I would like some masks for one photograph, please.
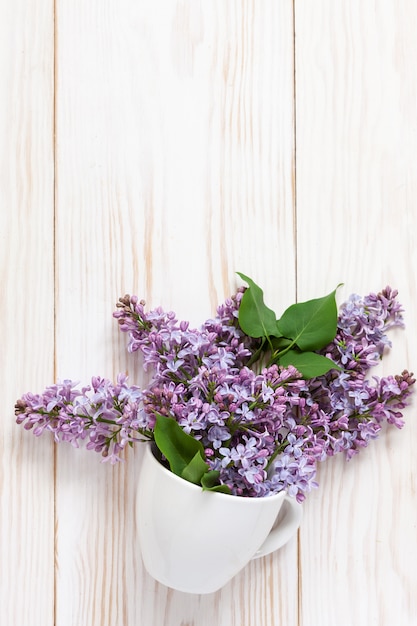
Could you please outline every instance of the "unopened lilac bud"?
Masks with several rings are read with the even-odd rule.
[[[25,402],[21,399],[19,399],[15,404],[15,415],[17,416],[25,413],[27,406]]]

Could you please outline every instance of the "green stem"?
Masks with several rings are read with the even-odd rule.
[[[269,459],[265,469],[267,472],[268,470],[278,455],[282,453],[288,445],[288,441],[284,443],[279,444]]]
[[[254,353],[247,363],[247,367],[251,367],[259,358],[262,353],[265,342],[266,337],[262,337],[262,342],[260,346]]]
[[[284,355],[296,345],[296,343],[294,339],[287,347],[280,351],[278,350],[275,352],[273,352],[272,357],[267,365],[271,365],[276,362]]]
[[[95,421],[99,423],[104,423],[112,425],[117,426],[117,425],[114,420],[105,419],[105,418],[98,417]],[[92,423],[92,421],[89,422]],[[120,431],[120,428],[119,429]]]

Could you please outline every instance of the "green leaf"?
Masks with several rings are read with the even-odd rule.
[[[191,460],[186,466],[181,473],[181,477],[186,480],[195,484],[201,484],[201,480],[208,470],[208,466],[201,455],[201,451],[198,451]]]
[[[204,449],[202,444],[192,436],[184,432],[174,418],[167,417],[158,414],[156,418],[156,422],[154,430],[154,438],[156,445],[160,451],[166,458],[170,466],[171,471],[180,477],[185,469],[191,462],[197,453],[200,453],[202,459],[204,459]]]
[[[322,375],[333,369],[341,370],[331,359],[313,352],[301,352],[290,350],[282,356],[279,360],[280,365],[287,367],[292,364],[306,379]]]
[[[303,351],[318,350],[329,344],[335,338],[337,327],[337,307],[335,299],[336,288],[333,292],[321,298],[315,299],[302,303],[293,304],[287,309],[277,323],[279,329],[283,336],[292,339],[297,346]]]
[[[277,336],[279,332],[277,328],[276,317],[275,313],[264,304],[263,295],[263,291],[253,280],[238,271],[237,273],[249,286],[246,290],[241,301],[239,309],[239,324],[244,333],[250,337],[257,338],[271,336]]]
[[[219,481],[220,472],[217,470],[212,470],[207,472],[203,475],[201,479],[201,483],[203,490],[210,491],[220,492],[222,493],[231,494],[231,489],[226,485],[220,484]]]
[[[231,490],[228,486],[219,484],[219,471],[209,470],[209,466],[204,460],[204,448],[200,441],[196,440],[190,435],[184,432],[175,419],[158,414],[156,418],[156,422],[154,430],[154,435],[155,443],[160,452],[165,456],[173,473],[190,482],[202,486],[204,490],[215,491],[230,494]]]

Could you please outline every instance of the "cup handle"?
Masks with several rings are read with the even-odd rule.
[[[300,525],[302,517],[302,505],[298,503],[294,497],[286,496],[283,505],[283,516],[279,513],[273,527],[264,542],[252,558],[255,559],[265,556],[278,549],[288,542]]]

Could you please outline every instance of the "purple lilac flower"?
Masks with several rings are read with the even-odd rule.
[[[313,488],[318,486],[314,479],[316,472],[315,464],[310,461],[304,456],[297,461],[291,454],[284,454],[274,463],[274,470],[271,480],[271,489],[279,491],[286,490],[288,494],[294,496],[301,502],[305,499],[305,495]]]
[[[25,429],[33,429],[34,435],[39,436],[46,430],[53,433],[56,442],[66,441],[78,448],[79,442],[88,439],[87,448],[101,453],[104,459],[113,463],[120,460],[120,452],[129,444],[144,438],[151,438],[146,428],[141,407],[142,392],[136,386],[128,387],[125,376],[120,374],[115,386],[108,380],[97,377],[92,378],[91,385],[80,390],[76,388],[77,383],[67,380],[48,387],[42,395],[25,394],[17,402],[15,408],[17,423],[23,424]],[[142,437],[137,436],[142,432]]]
[[[255,341],[247,337],[238,327],[237,316],[238,307],[243,294],[240,290],[235,296],[218,308],[218,316],[213,320],[209,320],[198,330],[189,329],[188,322],[178,322],[173,312],[165,313],[161,308],[145,313],[144,301],[139,301],[137,297],[127,295],[120,299],[117,305],[118,309],[114,314],[122,331],[129,334],[128,351],[142,350],[145,368],[153,364],[157,373],[172,378],[167,369],[181,372],[187,378],[195,374],[198,368],[204,365],[209,369],[216,366],[222,369],[241,368],[252,355],[250,348]],[[182,361],[180,367],[176,366],[178,359]]]
[[[224,426],[218,425],[214,425],[209,428],[207,434],[207,440],[212,447],[216,450],[219,449],[224,441],[228,441],[231,437],[230,431]]]
[[[191,329],[186,321],[178,321],[173,313],[159,308],[146,312],[145,303],[133,295],[120,298],[115,315],[121,330],[129,335],[128,351],[142,353],[144,368],[154,370],[150,384],[143,390],[127,385],[126,376],[120,375],[115,385],[105,379],[93,378],[90,386],[80,389],[69,380],[47,388],[42,395],[26,394],[15,404],[16,420],[38,436],[47,430],[53,432],[56,441],[67,441],[76,446],[86,438],[88,449],[96,450],[113,463],[119,460],[125,447],[139,440],[152,439],[157,414],[173,417],[186,432],[202,442],[209,469],[219,470],[221,483],[229,486],[233,494],[257,497],[265,496],[285,490],[301,502],[316,484],[317,463],[340,452],[350,459],[379,435],[383,421],[400,428],[403,424],[402,410],[407,405],[414,381],[412,374],[405,371],[398,376],[368,378],[369,369],[379,362],[390,343],[386,333],[392,326],[403,326],[402,307],[396,300],[397,292],[388,287],[378,294],[370,294],[364,298],[354,295],[340,308],[336,338],[323,352],[341,366],[341,371],[333,371],[314,379],[304,380],[294,367],[270,366],[257,373],[247,366],[260,341],[246,336],[238,325],[238,311],[244,290],[240,290],[217,309],[217,315],[204,323],[200,329]]]
[[[403,327],[404,323],[402,315],[403,309],[396,299],[398,292],[388,286],[378,294],[370,294],[363,298],[355,294],[351,295],[348,301],[339,309],[338,329],[335,340],[328,349],[329,356],[349,370],[355,370],[359,372],[366,371],[378,363],[385,349],[391,345],[386,334],[387,330],[395,326]]]

